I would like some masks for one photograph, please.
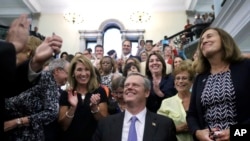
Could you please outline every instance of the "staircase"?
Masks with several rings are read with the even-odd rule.
[[[250,53],[250,46],[249,48],[250,42],[250,21],[250,8],[249,10],[250,4],[250,0],[236,0],[238,1],[226,0],[228,1],[223,1],[223,6],[211,24],[207,25],[204,26],[204,28],[209,26],[213,27],[217,27],[223,29],[229,33],[234,39],[238,45],[241,51],[245,53]],[[169,37],[168,39],[174,39],[177,46],[181,46],[180,48],[185,54],[187,58],[191,59],[198,45],[199,39],[199,38],[196,39],[192,41],[185,41],[185,43],[182,42],[180,36],[185,32],[187,31],[183,30]],[[196,25],[192,27],[190,27],[194,29]]]

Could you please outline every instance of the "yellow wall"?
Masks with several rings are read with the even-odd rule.
[[[63,42],[62,51],[66,51],[73,54],[79,50],[79,46],[80,42],[78,30],[97,30],[102,22],[109,19],[116,19],[123,23],[126,29],[145,29],[145,33],[144,35],[145,39],[151,39],[157,42],[162,39],[164,35],[170,36],[184,29],[183,28],[186,23],[186,16],[185,11],[178,11],[174,12],[155,12],[151,13],[151,20],[146,24],[136,24],[131,22],[129,18],[129,13],[117,13],[113,12],[108,14],[95,13],[91,14],[86,13],[84,16],[86,20],[82,24],[76,25],[69,23],[65,21],[62,14],[42,14],[38,22],[39,32],[46,36],[50,36],[53,32],[59,35],[63,38]]]

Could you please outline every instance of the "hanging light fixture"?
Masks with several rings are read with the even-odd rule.
[[[64,19],[69,22],[75,24],[79,24],[83,22],[84,21],[83,17],[80,13],[74,12],[68,12],[64,14]]]
[[[149,13],[145,11],[135,11],[137,12],[133,12],[130,17],[130,20],[137,23],[145,23],[149,21],[151,17]]]

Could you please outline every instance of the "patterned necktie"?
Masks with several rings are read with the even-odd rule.
[[[131,123],[130,128],[129,127],[128,141],[137,141],[137,135],[135,125],[137,118],[138,117],[135,116],[131,117],[131,121],[130,119]]]

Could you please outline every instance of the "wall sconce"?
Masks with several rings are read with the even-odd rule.
[[[75,24],[75,23],[78,24],[82,23],[84,20],[82,15],[78,13],[74,12],[68,12],[64,14],[64,19],[69,22]]]
[[[149,21],[151,17],[149,13],[144,11],[135,11],[137,12],[133,12],[130,17],[131,21],[138,23],[145,23]]]

